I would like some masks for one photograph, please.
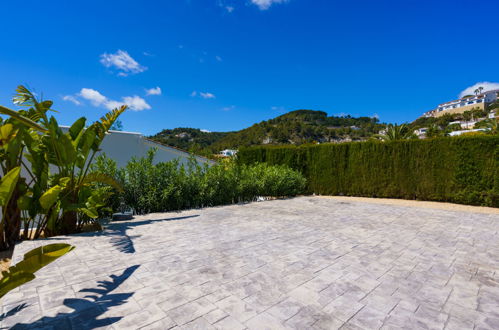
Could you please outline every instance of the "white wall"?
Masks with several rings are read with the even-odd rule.
[[[124,132],[116,131],[111,131],[105,138],[101,145],[101,150],[110,158],[117,162],[118,167],[122,167],[126,165],[129,160],[133,157],[143,157],[147,155],[147,151],[152,148],[158,148],[154,159],[154,163],[165,162],[178,158],[181,163],[187,163],[188,159],[191,155],[187,152],[182,151],[174,148],[168,147],[147,139],[139,133]],[[213,162],[205,158],[196,156],[196,159],[201,163],[211,163]]]

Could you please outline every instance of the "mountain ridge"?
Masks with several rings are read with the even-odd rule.
[[[224,132],[209,132],[193,128],[183,128],[165,129],[149,138],[168,145],[202,155],[210,155],[215,154],[224,149],[235,149],[244,146],[267,144],[277,145],[334,142],[360,141],[365,140],[382,130],[386,125],[379,122],[378,118],[372,117],[328,116],[326,112],[317,110],[299,109],[284,114],[274,118],[256,123],[249,127],[238,131]]]

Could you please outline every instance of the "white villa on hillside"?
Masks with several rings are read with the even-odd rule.
[[[220,156],[225,157],[231,157],[236,155],[237,154],[237,150],[227,149],[220,151],[219,154]]]
[[[464,97],[457,100],[451,101],[438,105],[436,109],[427,112],[422,115],[425,117],[439,117],[445,114],[449,114],[462,113],[469,110],[475,109],[486,110],[487,105],[491,103],[496,102],[499,98],[499,89],[496,89],[479,94],[471,96]]]

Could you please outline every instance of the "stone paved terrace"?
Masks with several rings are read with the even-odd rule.
[[[133,221],[111,224],[106,232],[55,238],[49,240],[23,243],[16,248],[15,260],[32,247],[51,242],[69,242],[77,247],[74,251],[38,272],[35,280],[10,293],[2,299],[3,327],[81,329],[100,327],[118,329],[371,329],[499,329],[499,215],[345,201],[333,198],[301,197],[291,199],[136,217]]]

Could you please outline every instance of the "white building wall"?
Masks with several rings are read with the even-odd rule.
[[[132,157],[145,157],[149,149],[156,147],[157,151],[154,159],[154,163],[165,162],[178,158],[182,164],[186,164],[191,154],[174,148],[168,147],[147,139],[139,133],[124,132],[116,131],[111,131],[105,138],[101,145],[101,153],[105,153],[110,158],[117,162],[118,167],[124,167]],[[195,158],[201,163],[212,163],[212,161],[206,158],[196,156]]]

